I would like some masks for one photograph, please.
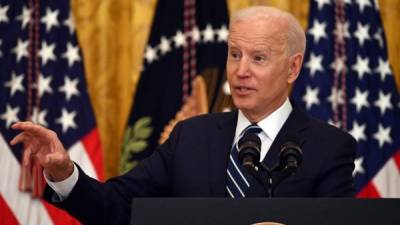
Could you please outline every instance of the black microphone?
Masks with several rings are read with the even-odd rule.
[[[261,141],[259,137],[254,133],[245,133],[245,135],[239,140],[238,144],[238,148],[239,152],[238,154],[239,162],[247,169],[254,172],[258,170],[257,164],[258,166],[260,158]]]
[[[285,170],[291,174],[295,173],[302,162],[303,157],[301,148],[296,139],[288,141],[287,141],[281,146],[280,159],[280,165],[279,167],[284,170]]]

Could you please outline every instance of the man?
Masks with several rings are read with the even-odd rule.
[[[352,174],[356,142],[350,135],[336,128],[309,117],[288,100],[288,87],[296,80],[301,68],[305,46],[305,35],[299,23],[288,13],[269,7],[252,7],[238,12],[231,20],[228,47],[227,74],[234,103],[239,110],[233,112],[203,115],[178,123],[167,141],[158,148],[151,157],[145,160],[133,170],[119,177],[112,178],[103,184],[89,177],[72,162],[54,132],[29,122],[16,123],[11,128],[23,131],[12,140],[11,144],[23,143],[26,150],[22,163],[27,164],[33,156],[44,168],[44,172],[49,185],[46,190],[45,197],[54,204],[66,210],[85,224],[128,224],[132,197],[144,196],[239,197],[264,196],[265,191],[262,185],[248,177],[239,167],[235,155],[237,140],[251,129],[249,125],[257,123],[257,132],[262,142],[261,159],[269,168],[278,162],[280,145],[286,141],[287,136],[296,135],[303,151],[303,162],[296,174],[283,181],[275,190],[275,196],[294,197],[329,197],[352,196],[353,186]]]

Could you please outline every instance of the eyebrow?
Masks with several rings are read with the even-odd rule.
[[[262,47],[256,47],[258,46],[255,47],[251,49],[250,50],[251,53],[254,54],[264,54],[268,56],[272,54],[272,49],[273,48],[264,46]]]
[[[273,49],[271,47],[264,45],[255,45],[257,46],[252,46],[250,50],[254,52],[254,51],[261,52],[265,52],[265,51],[269,52]],[[241,48],[233,43],[228,42],[228,44],[227,42],[228,47],[235,48]]]

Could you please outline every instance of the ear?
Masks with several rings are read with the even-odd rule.
[[[300,72],[304,56],[303,53],[296,53],[290,57],[289,60],[289,68],[288,83],[291,84],[296,80]]]

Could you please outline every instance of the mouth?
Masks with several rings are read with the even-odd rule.
[[[251,94],[255,91],[255,89],[247,87],[239,86],[235,87],[234,89],[237,95],[241,96],[245,96]]]

